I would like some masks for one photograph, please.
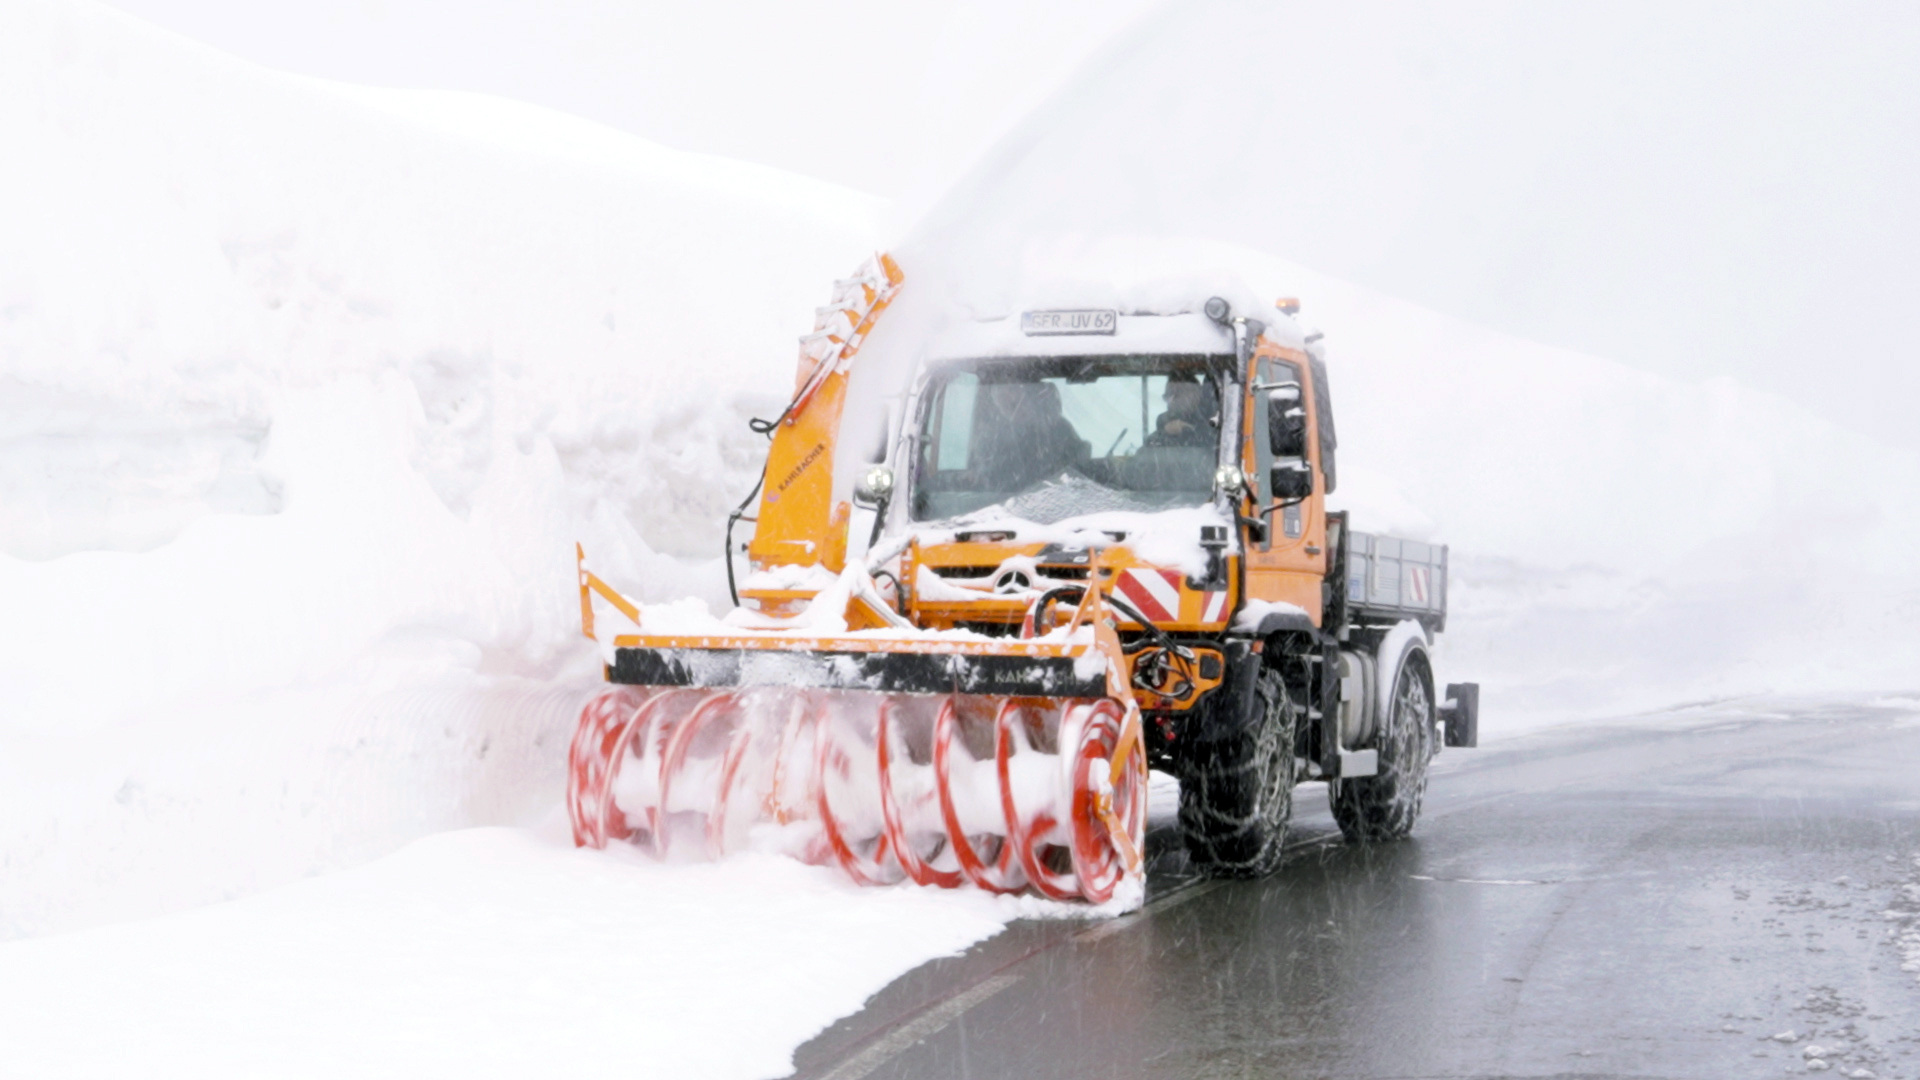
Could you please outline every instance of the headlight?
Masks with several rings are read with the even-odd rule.
[[[854,494],[859,500],[876,505],[888,499],[894,487],[894,475],[891,469],[884,465],[875,465],[866,472],[856,484]]]

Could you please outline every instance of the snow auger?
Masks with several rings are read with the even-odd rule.
[[[1147,770],[1138,709],[1111,673],[1125,669],[1118,640],[1096,591],[1089,591],[1061,630],[1045,638],[1003,645],[870,635],[622,635],[614,638],[613,688],[586,706],[570,750],[568,798],[576,845],[599,847],[614,841],[642,841],[660,855],[689,840],[711,857],[736,849],[755,826],[800,826],[798,853],[814,861],[832,861],[862,884],[974,885],[997,893],[1030,889],[1049,898],[1104,903],[1124,879],[1141,873]],[[612,594],[590,571],[581,571],[585,589]],[[871,611],[871,599],[855,598],[848,608]]]
[[[941,339],[910,344],[911,384],[892,396],[883,451],[835,470],[853,360],[904,283],[899,265],[882,254],[838,286],[803,345],[795,393],[783,413],[754,427],[772,440],[760,482],[727,523],[727,571],[736,607],[719,620],[678,605],[637,606],[590,571],[578,549],[582,629],[602,645],[610,687],[585,707],[570,749],[568,803],[576,844],[638,843],[666,857],[772,847],[838,867],[859,883],[910,882],[1096,902],[1141,894],[1149,761],[1181,779],[1180,829],[1189,860],[1210,874],[1254,877],[1279,865],[1295,782],[1325,778],[1335,818],[1351,842],[1380,842],[1408,835],[1419,812],[1432,752],[1476,742],[1477,686],[1457,683],[1435,694],[1431,637],[1446,624],[1447,548],[1355,531],[1323,502],[1334,483],[1334,439],[1323,352],[1283,300],[1267,322],[1240,315],[1220,296],[1143,312],[1091,307],[945,324]],[[733,529],[751,522],[750,576],[735,582]],[[597,601],[633,625],[596,635]]]

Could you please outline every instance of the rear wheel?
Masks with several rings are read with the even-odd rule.
[[[1348,842],[1364,843],[1397,840],[1409,835],[1421,809],[1433,742],[1434,712],[1431,676],[1424,653],[1416,649],[1405,655],[1398,667],[1383,729],[1369,741],[1377,753],[1377,775],[1370,777],[1331,780],[1327,787],[1333,814]]]
[[[1251,700],[1221,704],[1240,713],[1184,749],[1179,820],[1189,858],[1211,875],[1221,877],[1259,877],[1271,872],[1279,863],[1290,813],[1295,775],[1294,712],[1281,677],[1264,667],[1255,678]]]

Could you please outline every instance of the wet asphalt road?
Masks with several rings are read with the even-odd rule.
[[[1156,831],[1148,907],[1121,920],[1023,922],[971,951],[912,971],[796,1053],[797,1076],[827,1080],[970,1077],[1773,1077],[1802,1074],[1920,1080],[1920,969],[1920,898],[1920,701],[1907,706],[1862,700],[1722,702],[1628,722],[1559,730],[1440,757],[1414,839],[1366,849],[1341,843],[1318,784],[1298,789],[1292,857],[1268,880],[1196,883],[1170,835]]]

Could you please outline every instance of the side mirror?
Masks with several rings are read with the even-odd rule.
[[[1270,472],[1270,495],[1276,501],[1292,500],[1305,498],[1312,493],[1313,485],[1311,469],[1306,460],[1296,459],[1291,461],[1275,463]]]
[[[894,486],[894,476],[891,469],[883,465],[874,465],[855,482],[853,494],[857,500],[868,505],[879,506],[884,504],[890,499]]]
[[[1276,457],[1304,457],[1306,452],[1306,420],[1298,385],[1291,384],[1271,390],[1268,395],[1268,434],[1271,454]]]

